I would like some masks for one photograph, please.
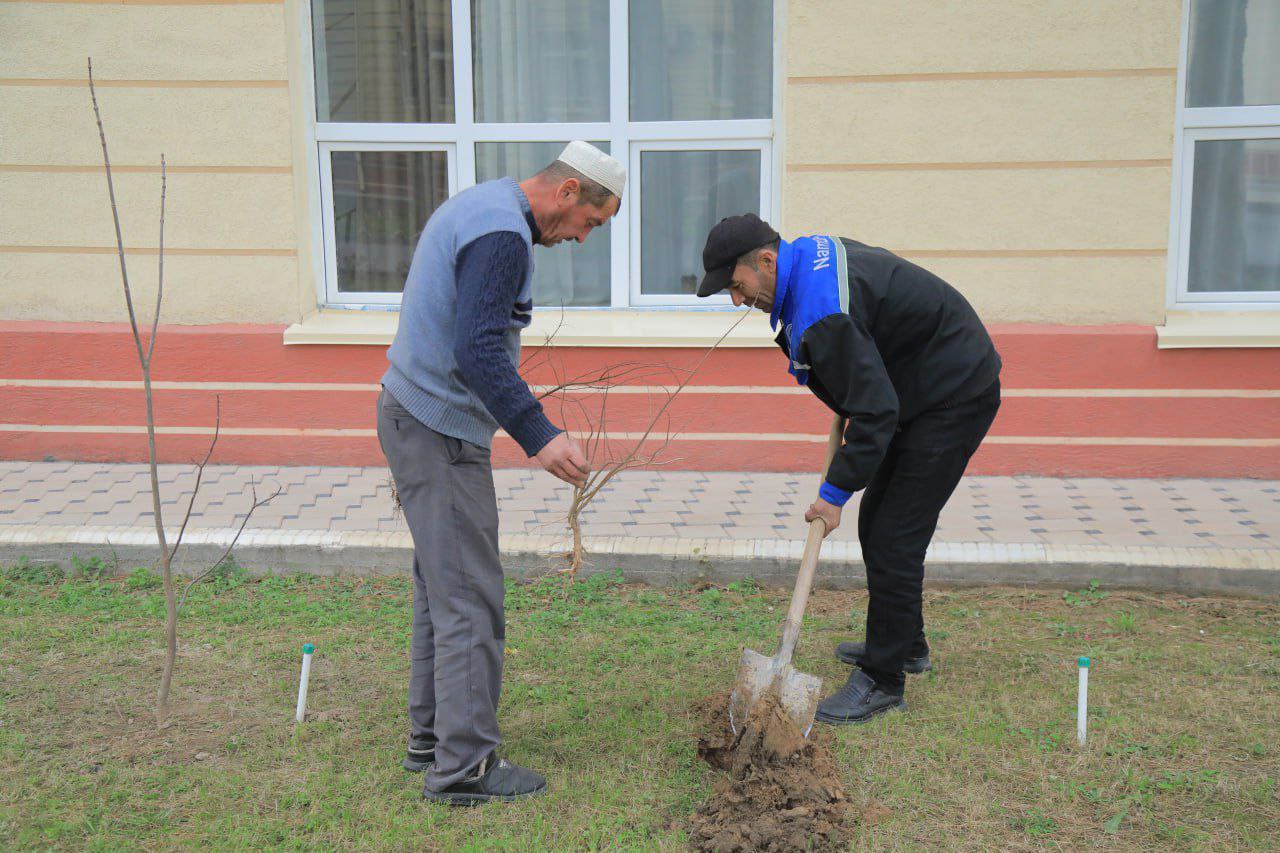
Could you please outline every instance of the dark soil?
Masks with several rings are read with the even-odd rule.
[[[706,701],[699,709],[707,733],[698,740],[698,756],[729,775],[716,784],[709,799],[694,813],[690,831],[691,846],[700,851],[779,851],[844,849],[847,845],[848,796],[840,782],[822,729],[816,727],[807,741],[780,706],[776,694],[769,694],[752,707],[746,723],[736,735],[730,728],[727,693]]]

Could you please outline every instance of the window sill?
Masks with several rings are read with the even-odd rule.
[[[556,346],[600,347],[710,347],[738,318],[738,311],[646,309],[568,310],[543,309],[535,312],[533,323],[521,336],[524,346],[541,346],[553,333]],[[389,311],[322,309],[284,331],[284,345],[359,345],[388,346],[394,337],[400,316],[399,312]],[[734,329],[720,346],[741,348],[772,347],[774,337],[764,313],[754,312]]]
[[[1280,311],[1221,312],[1217,311],[1170,311],[1167,316],[1165,325],[1156,327],[1158,349],[1195,348],[1225,348],[1280,347]]]

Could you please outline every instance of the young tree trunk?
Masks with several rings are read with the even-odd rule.
[[[571,580],[576,578],[577,573],[585,563],[585,550],[582,539],[580,516],[581,510],[583,505],[580,500],[582,492],[576,489],[577,493],[573,500],[567,518],[572,536],[572,548],[568,556],[569,563],[568,572]]]
[[[119,214],[116,200],[106,137],[96,96],[91,59],[88,63],[88,82],[101,144],[125,298],[144,383],[149,462],[154,519],[161,558],[163,585],[166,602],[166,652],[155,712],[158,723],[163,720],[167,712],[167,702],[177,650],[176,626],[177,620],[177,605],[172,576],[172,553],[167,544],[163,521],[161,496],[158,479],[154,410],[150,367],[154,351],[163,294],[164,232],[166,185],[165,158],[161,155],[161,178],[159,256],[159,273],[157,285],[156,308],[152,321],[150,337],[145,348],[140,334],[129,282]]]
[[[149,463],[153,504],[153,512],[158,544],[160,549],[163,586],[166,608],[165,636],[166,648],[155,712],[157,723],[163,722],[167,712],[168,699],[177,652],[177,604],[172,572],[172,554],[168,546],[164,527],[158,473],[150,367],[149,363],[144,365],[143,370],[149,452]]]
[[[191,517],[204,472],[211,459],[220,434],[220,397],[217,401],[214,434],[203,460],[198,466],[185,515],[172,547],[168,545],[162,513],[162,502],[158,474],[151,366],[154,355],[164,290],[164,236],[167,175],[164,154],[160,158],[161,183],[158,255],[159,259],[156,301],[149,337],[145,346],[140,332],[127,271],[126,257],[105,132],[98,103],[91,58],[88,62],[88,83],[101,144],[126,306],[143,378],[153,511],[166,605],[165,638],[165,654],[155,711],[157,723],[163,722],[168,713],[168,701],[177,652],[177,624],[181,609],[192,588],[213,573],[231,553],[256,509],[268,503],[281,493],[280,489],[260,501],[254,488],[252,503],[226,551],[215,563],[188,583],[180,599],[176,593],[172,568],[173,559],[179,548]]]

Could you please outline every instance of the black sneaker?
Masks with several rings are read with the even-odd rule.
[[[406,752],[406,756],[402,761],[402,767],[408,772],[422,772],[435,761],[435,755],[434,746],[424,748],[415,746],[411,743]]]
[[[843,642],[836,647],[835,655],[838,660],[851,665],[858,665],[866,649],[866,643],[850,642]],[[933,669],[928,649],[922,656],[914,657],[908,657],[904,662],[904,672],[911,674],[917,674],[929,671]]]
[[[539,774],[491,754],[479,767],[476,774],[441,791],[424,790],[423,797],[430,801],[459,806],[472,806],[492,802],[508,802],[541,795],[546,791],[546,779]]]
[[[839,725],[865,722],[883,714],[906,710],[906,703],[902,696],[887,693],[876,684],[873,679],[860,669],[855,669],[844,686],[831,696],[821,701],[814,718],[820,722]]]

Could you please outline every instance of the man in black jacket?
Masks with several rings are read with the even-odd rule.
[[[823,519],[828,533],[840,525],[842,508],[853,493],[865,488],[857,523],[869,590],[865,643],[840,643],[836,657],[856,665],[845,686],[819,704],[817,720],[835,724],[863,722],[888,711],[904,710],[904,673],[931,669],[923,628],[922,591],[925,553],[942,510],[994,419],[1000,403],[1000,357],[979,318],[961,294],[937,276],[885,250],[822,234],[787,241],[753,213],[724,219],[709,233],[702,257],[706,272],[697,294],[704,298],[727,288],[735,305],[749,305],[768,313],[793,376],[836,413],[849,419],[842,446],[804,520]]]

